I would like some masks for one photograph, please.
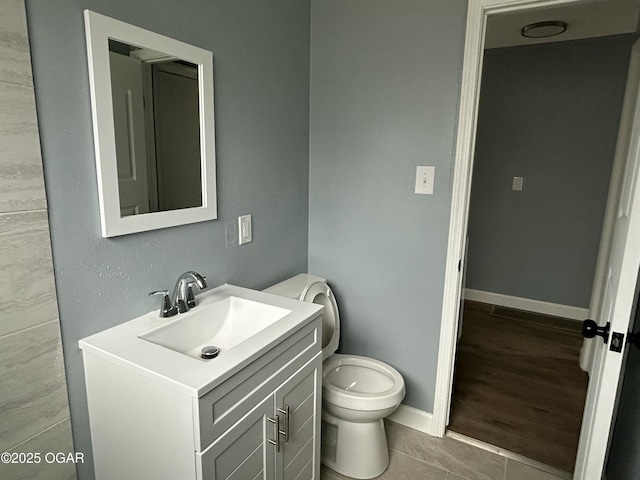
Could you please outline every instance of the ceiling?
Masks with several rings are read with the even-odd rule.
[[[636,32],[638,28],[638,23],[640,11],[640,0],[586,0],[570,6],[534,9],[502,14],[496,14],[488,16],[485,48],[494,48],[552,42]],[[521,33],[522,28],[528,24],[551,20],[559,20],[568,23],[567,30],[563,34],[545,39],[535,39],[523,37]]]

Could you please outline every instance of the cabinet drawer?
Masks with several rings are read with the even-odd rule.
[[[201,452],[218,437],[236,422],[261,400],[273,390],[273,385],[284,381],[296,372],[298,366],[305,363],[321,351],[321,323],[319,317],[251,363],[220,385],[197,400],[197,411],[195,421],[196,449]]]

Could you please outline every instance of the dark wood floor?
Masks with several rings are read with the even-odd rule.
[[[475,302],[465,302],[462,336],[458,346],[452,407],[449,428],[454,431],[569,472],[573,471],[588,379],[587,374],[579,368],[578,361],[582,340],[578,322],[542,318],[542,322],[535,322],[535,315],[509,315],[508,309],[491,313],[492,306]]]

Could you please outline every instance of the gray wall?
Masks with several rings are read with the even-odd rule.
[[[325,276],[334,289],[341,309],[342,332],[341,351],[378,358],[396,367],[404,376],[407,388],[406,404],[432,412],[438,347],[451,193],[451,182],[467,1],[461,0],[405,0],[392,2],[385,0],[312,0],[311,31],[311,71],[309,272]],[[436,165],[435,195],[414,195],[416,165]]]
[[[589,306],[619,122],[633,34],[491,50],[485,52],[470,211],[467,288],[584,308]],[[510,190],[513,176],[524,176],[524,190],[520,192]]]
[[[47,452],[72,452],[73,448],[55,289],[43,175],[38,133],[24,0],[3,0],[0,21],[0,288],[4,296],[0,313],[0,452],[37,452],[41,454],[40,463],[22,464],[0,464],[0,479],[41,478],[59,480],[76,478],[74,464],[47,464],[45,457]]]
[[[77,340],[157,308],[159,299],[148,299],[147,292],[160,288],[171,288],[179,273],[192,268],[207,276],[211,287],[227,282],[260,289],[306,269],[308,232],[309,3],[297,0],[184,0],[179,2],[147,0],[27,0],[27,7],[49,211],[56,282],[76,450],[90,454],[90,439],[81,354]],[[212,51],[214,55],[219,219],[209,222],[108,239],[101,238],[82,9],[86,8]],[[253,214],[253,244],[237,246],[237,215]],[[91,460],[77,468],[82,479],[93,478]]]

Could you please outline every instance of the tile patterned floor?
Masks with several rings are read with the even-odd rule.
[[[390,467],[377,479],[384,480],[565,480],[567,476],[557,476],[498,454],[479,448],[449,437],[436,438],[390,421],[385,423],[390,452]],[[321,480],[349,480],[349,478],[341,475],[323,466],[321,472]]]

